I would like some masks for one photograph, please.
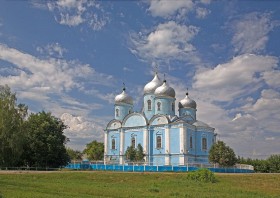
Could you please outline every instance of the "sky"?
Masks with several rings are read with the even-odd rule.
[[[94,140],[103,141],[104,130],[108,122],[114,118],[114,97],[121,92],[124,82],[127,92],[134,98],[134,111],[140,111],[143,103],[143,87],[152,79],[157,65],[161,80],[164,75],[168,83],[176,92],[176,104],[185,97],[187,89],[191,98],[197,102],[197,118],[215,128],[218,138],[234,149],[236,154],[244,157],[263,158],[280,153],[280,38],[280,1],[270,0],[221,0],[217,1],[207,0],[122,0],[105,0],[101,1],[87,0],[74,0],[42,1],[36,0],[16,1],[0,0],[0,85],[7,84],[17,96],[18,102],[28,105],[30,113],[44,110],[63,120],[68,127],[64,134],[71,140],[66,145],[72,148],[82,150],[86,144]]]

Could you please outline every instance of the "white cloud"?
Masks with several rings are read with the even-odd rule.
[[[196,9],[196,17],[202,19],[203,19],[208,15],[212,12],[211,11],[205,8],[202,8],[200,7]]]
[[[275,70],[271,71],[267,71],[263,73],[263,77],[268,85],[275,88],[279,88],[280,86],[280,71],[278,70]]]
[[[69,113],[63,113],[60,118],[68,127],[65,131],[65,135],[70,139],[70,141],[67,146],[74,147],[80,150],[84,149],[86,143],[88,143],[94,140],[103,141],[103,129],[102,124],[96,122],[92,120],[86,120],[84,117],[80,116],[75,116]]]
[[[234,31],[234,34],[232,39],[232,43],[235,48],[235,52],[239,54],[248,53],[257,53],[262,51],[265,49],[268,38],[269,40],[268,34],[279,24],[274,21],[271,21],[271,14],[267,13],[261,13],[253,12],[240,17],[240,19],[236,20],[229,24],[230,28]]]
[[[50,11],[54,12],[56,21],[61,24],[64,25],[73,26],[77,26],[82,24],[86,24],[94,30],[99,30],[101,29],[110,21],[107,15],[101,7],[97,2],[98,1],[90,0],[57,0],[59,1],[49,2],[47,4],[49,11]]]
[[[261,85],[263,78],[260,76],[265,72],[274,70],[278,63],[278,58],[271,56],[261,56],[249,54],[239,56],[235,57],[227,63],[218,65],[213,69],[206,69],[198,71],[197,72],[194,77],[193,87],[197,89],[204,90],[211,90],[211,93],[207,92],[208,96],[214,100],[219,101],[230,101],[235,98],[243,94],[248,94],[256,91]]]
[[[42,54],[43,54],[47,53],[49,56],[54,57],[62,58],[64,53],[68,51],[64,48],[58,43],[50,43],[52,44],[47,44],[47,46],[43,47],[39,47],[39,46],[35,49]]]
[[[131,39],[133,47],[132,52],[142,58],[150,60],[158,59],[165,60],[187,60],[189,57],[189,61],[198,62],[197,57],[195,54],[195,47],[190,43],[193,38],[198,34],[199,28],[192,26],[180,25],[173,21],[169,21],[169,22],[158,25],[155,30],[147,34],[140,33],[136,35],[134,34]]]
[[[183,12],[185,13],[193,9],[194,5],[193,1],[191,0],[178,0],[174,1],[160,0],[152,0],[149,2],[150,4],[149,10],[153,16],[168,17],[177,13],[178,12]]]

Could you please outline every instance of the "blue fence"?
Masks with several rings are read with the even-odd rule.
[[[200,168],[199,167],[185,166],[160,166],[140,165],[115,165],[109,164],[111,165],[101,164],[88,164],[78,163],[76,164],[68,164],[65,168],[69,169],[78,170],[92,170],[109,171],[130,172],[183,172],[194,171]],[[207,168],[213,172],[224,173],[253,173],[254,171],[249,169],[229,168]]]

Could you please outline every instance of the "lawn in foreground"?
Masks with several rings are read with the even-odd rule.
[[[251,197],[280,197],[280,174],[215,174],[219,182],[213,183],[204,183],[187,180],[187,173],[129,173],[107,172],[65,172],[42,173],[26,173],[0,174],[0,197],[8,198],[11,197],[42,197],[46,198],[51,197],[101,197],[242,197],[246,198]]]

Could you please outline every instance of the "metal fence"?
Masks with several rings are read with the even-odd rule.
[[[254,172],[253,166],[249,165],[239,164],[233,167],[220,167],[216,165],[206,164],[197,164],[175,165],[152,165],[146,164],[142,162],[130,162],[123,165],[117,164],[103,164],[105,163],[99,161],[97,162],[91,162],[87,161],[79,162],[81,161],[76,161],[67,165],[65,168],[77,170],[93,170],[110,171],[133,172],[184,172],[193,171],[202,168],[206,168],[212,171],[212,172],[227,173],[250,173]]]

